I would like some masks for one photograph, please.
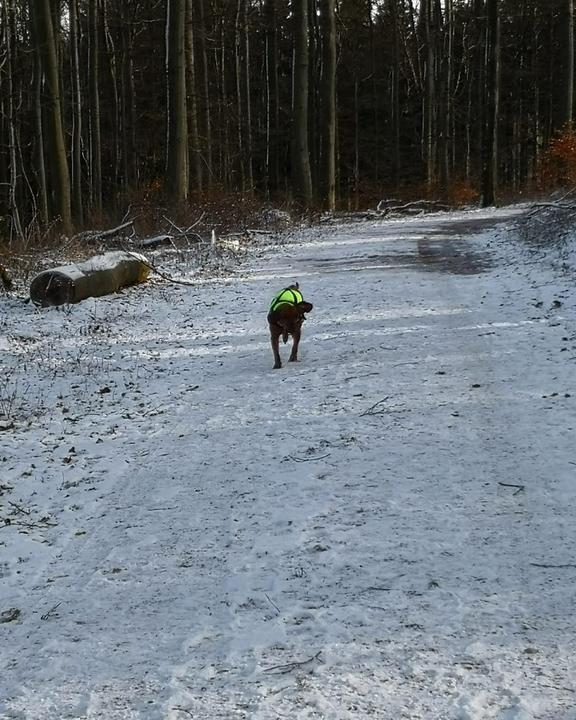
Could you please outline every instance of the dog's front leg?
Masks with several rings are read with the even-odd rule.
[[[280,355],[279,350],[279,340],[282,330],[272,325],[270,327],[271,340],[271,344],[274,358],[274,364],[273,369],[278,369],[282,367]]]
[[[300,340],[301,332],[300,328],[296,328],[292,334],[293,340],[292,348],[291,353],[289,358],[289,362],[298,362],[298,349]]]

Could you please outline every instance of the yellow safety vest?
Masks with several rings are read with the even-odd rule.
[[[301,302],[303,302],[303,297],[299,290],[291,288],[287,288],[282,290],[275,295],[270,306],[270,312],[275,311],[280,305],[285,304],[296,305]]]

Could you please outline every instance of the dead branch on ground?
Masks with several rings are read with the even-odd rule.
[[[512,494],[515,495],[525,490],[525,486],[523,485],[510,483],[500,482],[498,484],[505,487],[511,487],[516,488],[515,492]]]
[[[133,225],[135,221],[133,218],[116,227],[106,230],[90,230],[81,232],[75,235],[71,239],[71,241],[86,242],[94,242],[116,238],[121,232],[131,227],[132,232],[129,237],[133,237],[135,233]]]
[[[57,616],[57,613],[54,613],[61,604],[61,602],[59,602],[42,615],[41,616],[41,620],[47,620],[52,616]]]
[[[303,661],[294,661],[284,664],[273,666],[269,668],[264,669],[264,672],[272,674],[286,674],[304,666],[316,660],[320,660],[321,650],[313,656]]]
[[[424,200],[420,200],[399,204],[391,204],[397,201],[383,200],[377,204],[377,212],[382,216],[395,213],[409,213],[415,211],[422,212],[440,210],[451,210],[450,206],[438,201]]]
[[[383,403],[384,403],[388,400],[390,396],[387,396],[382,399],[378,401],[366,410],[360,414],[360,417],[371,415],[382,414],[388,412],[388,408],[381,407]]]

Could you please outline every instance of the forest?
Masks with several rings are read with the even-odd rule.
[[[453,204],[479,202],[486,206],[552,185],[569,183],[576,145],[572,130],[574,75],[573,0],[205,0],[0,0],[0,242],[8,243],[54,227],[66,233],[122,217],[128,207],[195,206],[233,194],[279,204],[292,202],[305,209],[356,209],[372,206],[384,197],[437,199]]]

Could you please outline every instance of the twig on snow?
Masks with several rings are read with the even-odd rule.
[[[505,487],[510,487],[517,488],[513,494],[514,495],[516,495],[521,492],[525,490],[525,486],[524,485],[508,483],[503,482],[499,482],[498,484]]]
[[[265,593],[265,596],[269,603],[274,607],[278,614],[279,615],[281,615],[281,612],[277,605],[272,601],[268,594]]]
[[[9,504],[15,508],[19,513],[29,516],[31,515],[31,511],[25,509],[20,506],[16,503],[9,500]]]
[[[379,414],[387,412],[387,408],[378,408],[390,398],[387,396],[382,399],[378,401],[366,410],[360,414],[360,417],[364,416],[369,415]]]
[[[61,602],[59,602],[42,615],[41,616],[41,620],[47,620],[53,615],[56,610],[61,604]]]
[[[576,690],[573,689],[566,686],[558,686],[547,684],[541,684],[542,687],[546,687],[557,690],[563,690],[571,693],[575,693],[576,691]]]
[[[289,663],[273,666],[269,668],[264,669],[264,672],[272,674],[286,674],[306,665],[316,660],[319,660],[322,651],[320,651],[313,656],[303,661],[293,661]]]
[[[189,710],[185,708],[178,706],[174,706],[172,709],[172,710],[185,713],[191,717],[194,717],[193,713]]]
[[[288,456],[288,458],[297,462],[306,462],[318,460],[326,458],[330,456],[330,454],[329,453],[324,455],[311,457],[309,458],[301,458],[293,456]]]
[[[533,562],[529,565],[536,567],[548,569],[565,569],[576,568],[576,564],[572,563],[561,564],[557,564],[535,563]]]

